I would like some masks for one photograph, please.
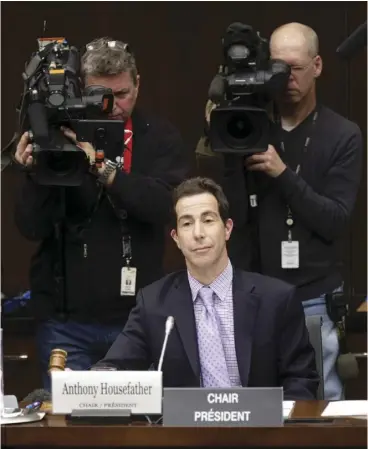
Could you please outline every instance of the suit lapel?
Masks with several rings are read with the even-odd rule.
[[[253,335],[259,307],[259,296],[254,292],[255,286],[247,278],[247,274],[234,270],[233,291],[234,321],[235,344],[239,373],[242,386],[247,386],[248,382],[251,358]]]
[[[199,381],[200,375],[199,358],[197,340],[197,336],[195,319],[192,295],[186,273],[181,276],[173,287],[174,290],[171,295],[172,301],[170,305],[170,308],[175,319],[175,323],[177,328],[192,369]]]

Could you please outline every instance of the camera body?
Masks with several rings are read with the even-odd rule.
[[[96,136],[107,135],[103,125],[113,108],[114,98],[112,90],[99,86],[93,86],[85,90],[80,75],[80,56],[77,48],[69,45],[65,38],[45,38],[38,39],[39,49],[32,57],[23,74],[24,86],[24,91],[19,112],[20,116],[20,132],[29,131],[33,147],[33,155],[34,163],[31,169],[34,178],[38,183],[48,185],[75,186],[81,184],[85,172],[89,170],[89,162],[84,152],[66,138],[60,128],[65,125],[76,132],[78,141],[83,141],[83,136],[80,136],[79,126],[86,122],[91,129],[90,135],[96,133]],[[124,130],[123,122],[114,121],[114,129],[119,131],[115,133],[123,142]]]
[[[271,101],[286,88],[291,69],[285,62],[278,60],[270,60],[268,41],[255,32],[251,26],[239,23],[235,23],[229,26],[223,39],[223,53],[224,63],[211,84],[208,97],[218,105],[211,113],[210,119],[209,138],[213,152],[248,155],[267,150],[270,125],[269,114],[267,108]]]

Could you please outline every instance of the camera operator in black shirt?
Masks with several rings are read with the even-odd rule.
[[[348,222],[354,206],[360,182],[362,155],[362,137],[358,126],[318,102],[316,94],[316,81],[322,71],[322,59],[319,53],[317,34],[310,28],[296,22],[279,27],[273,34],[270,41],[271,58],[285,61],[292,68],[286,90],[276,98],[279,119],[273,122],[268,150],[243,158],[245,169],[227,170],[225,174],[224,189],[228,197],[234,220],[233,247],[241,247],[249,237],[249,229],[251,225],[257,229],[257,241],[250,242],[257,247],[257,270],[263,274],[278,278],[297,286],[297,295],[303,304],[306,315],[320,315],[323,320],[322,330],[325,398],[329,400],[340,400],[343,396],[343,387],[336,369],[336,362],[339,352],[339,344],[337,328],[328,313],[326,302],[327,295],[343,290],[343,279],[340,271],[342,263],[337,253],[337,244]],[[249,224],[250,203],[248,196],[246,178],[252,175],[256,186],[257,200],[256,223]],[[234,264],[241,267],[248,263],[246,257],[230,251]]]
[[[171,202],[171,190],[185,178],[187,170],[184,144],[178,131],[165,119],[145,114],[135,107],[140,81],[134,56],[124,43],[103,37],[88,44],[82,59],[82,74],[86,86],[100,86],[113,90],[114,104],[109,119],[125,121],[124,143],[116,153],[109,147],[105,152],[106,157],[98,170],[85,172],[81,186],[65,187],[65,215],[62,219],[64,270],[62,274],[56,272],[56,267],[60,264],[58,246],[60,236],[56,231],[59,211],[60,187],[36,183],[29,173],[34,160],[28,133],[24,134],[18,144],[15,156],[16,161],[26,168],[24,183],[17,203],[15,216],[17,227],[27,239],[40,242],[39,249],[33,257],[30,276],[31,300],[34,315],[38,322],[38,347],[42,364],[44,388],[49,389],[50,383],[47,373],[49,354],[54,347],[67,350],[67,367],[76,370],[87,369],[103,356],[121,331],[135,302],[136,291],[163,276],[164,232],[170,218]],[[76,133],[64,127],[65,136],[85,152],[91,164],[95,162],[95,150],[91,144],[77,141]]]

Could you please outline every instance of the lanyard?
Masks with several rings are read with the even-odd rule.
[[[313,117],[309,134],[306,138],[303,148],[301,160],[297,165],[295,172],[298,176],[300,172],[303,159],[306,155],[311,141],[312,136],[319,114],[318,110],[315,110]],[[288,228],[288,242],[292,241],[292,234],[291,229],[294,224],[294,220],[291,209],[287,204],[287,217],[285,222]],[[285,144],[283,140],[280,140],[280,146],[281,150],[285,153]]]
[[[121,164],[123,168],[126,173],[130,173],[131,171],[132,161],[133,139],[132,120],[130,117],[126,124],[124,131],[124,149]]]
[[[117,158],[118,166],[127,173],[131,173],[132,157],[133,136],[132,125],[132,119],[129,117],[124,130],[124,145],[123,156]],[[106,194],[108,200],[115,211],[121,223],[121,230],[122,240],[121,244],[122,248],[122,256],[125,260],[128,267],[132,257],[132,248],[130,235],[127,235],[127,232],[123,223],[126,218],[126,213],[121,214],[116,207],[108,194]],[[89,217],[84,227],[86,228],[90,226],[92,220],[96,213],[102,199],[104,188],[101,186],[98,193],[97,200]],[[88,258],[88,247],[85,242],[83,245],[83,254],[84,258]]]

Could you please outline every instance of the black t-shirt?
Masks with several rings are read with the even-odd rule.
[[[288,167],[295,172],[298,165],[303,163],[303,158],[308,156],[306,154],[313,138],[313,131],[315,127],[314,119],[315,115],[315,111],[312,111],[305,119],[305,120],[296,127],[289,131],[275,127],[273,139],[274,145],[277,149],[281,157],[281,158]],[[306,139],[309,138],[309,144],[306,145]]]
[[[341,284],[342,280],[341,270],[342,262],[341,254],[338,250],[338,242],[346,227],[354,205],[360,181],[362,150],[362,137],[358,126],[324,106],[319,106],[317,122],[312,126],[313,112],[298,126],[291,131],[274,130],[271,141],[288,168],[278,178],[272,178],[263,173],[256,173],[256,182],[258,187],[257,238],[252,239],[253,251],[255,245],[259,261],[257,270],[263,274],[278,278],[297,286],[297,295],[302,300],[312,299],[333,290]],[[240,210],[239,204],[248,203],[248,194],[244,175],[238,169],[237,173],[228,171],[224,185],[230,204],[231,214],[237,226],[230,249],[244,246],[243,240],[249,237],[249,208],[247,214]],[[288,204],[293,214],[294,224],[292,230],[292,238],[299,242],[299,269],[283,269],[281,263],[281,242],[288,239],[287,212]],[[244,256],[239,251],[229,252],[235,265],[244,268]],[[303,154],[305,141],[309,135],[310,139],[307,152]],[[285,150],[283,153],[280,145],[280,140],[284,140]],[[294,173],[299,163],[301,167],[299,174]],[[242,189],[239,176],[244,176]]]

